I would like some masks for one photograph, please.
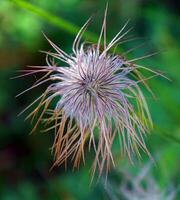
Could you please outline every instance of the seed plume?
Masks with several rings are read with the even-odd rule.
[[[55,135],[54,142],[52,146],[52,150],[54,154],[54,166],[58,166],[64,163],[67,165],[67,160],[72,160],[74,167],[79,167],[80,161],[85,162],[85,155],[84,151],[86,147],[93,150],[95,154],[94,161],[92,165],[93,172],[98,170],[101,175],[104,169],[109,172],[110,167],[115,164],[112,151],[112,146],[116,137],[119,138],[121,153],[127,156],[132,163],[132,155],[136,154],[140,158],[140,150],[150,155],[145,143],[144,138],[149,130],[152,126],[151,118],[145,98],[141,89],[140,85],[144,86],[151,92],[146,80],[160,74],[148,68],[135,64],[135,61],[142,59],[146,56],[129,60],[112,51],[124,38],[130,30],[126,30],[128,21],[109,43],[106,38],[106,21],[107,9],[106,9],[101,30],[97,44],[90,44],[85,41],[81,42],[82,36],[91,20],[89,19],[80,30],[75,39],[72,46],[72,53],[68,54],[65,52],[45,36],[50,45],[52,46],[55,52],[46,52],[46,58],[47,66],[32,66],[27,70],[23,70],[27,73],[20,75],[23,77],[27,75],[41,74],[43,77],[37,79],[34,85],[16,96],[21,95],[32,89],[40,86],[45,83],[48,85],[44,92],[27,107],[21,113],[21,114],[34,105],[38,105],[35,108],[26,118],[37,119],[35,125],[32,131],[36,129],[39,123],[43,123],[46,127],[45,131],[55,130]],[[151,77],[145,78],[140,70],[146,70],[154,73]],[[59,66],[55,61],[58,60],[64,62],[63,66]]]

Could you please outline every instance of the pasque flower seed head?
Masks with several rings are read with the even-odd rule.
[[[72,54],[66,53],[45,36],[50,44],[54,49],[56,53],[47,52],[47,66],[34,66],[29,69],[27,73],[22,76],[46,73],[40,78],[38,78],[33,86],[16,96],[18,96],[28,91],[45,83],[49,84],[43,93],[26,108],[23,112],[39,102],[36,108],[26,117],[34,119],[37,115],[37,120],[33,132],[37,126],[41,122],[48,126],[45,131],[55,129],[55,138],[52,148],[55,160],[53,164],[58,166],[63,163],[67,163],[69,156],[74,163],[74,167],[78,167],[81,160],[85,161],[84,149],[86,144],[93,148],[95,155],[93,166],[94,172],[97,168],[101,174],[104,169],[109,170],[114,161],[111,149],[116,136],[118,136],[122,153],[127,155],[131,161],[134,153],[140,157],[139,148],[150,155],[145,144],[144,137],[152,125],[151,119],[147,104],[139,85],[142,84],[149,90],[146,80],[140,71],[141,69],[150,71],[158,75],[160,74],[148,68],[133,63],[139,58],[128,60],[117,54],[111,52],[112,48],[118,44],[130,30],[124,31],[128,24],[127,22],[108,44],[106,37],[106,19],[107,9],[106,9],[100,34],[97,44],[89,44],[81,41],[82,36],[85,31],[90,20],[88,20],[80,30],[75,39],[72,46]],[[52,58],[65,62],[63,66],[58,66]],[[52,108],[51,101],[56,101],[56,106]],[[141,59],[148,56],[140,57]]]

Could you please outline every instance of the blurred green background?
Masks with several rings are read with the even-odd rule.
[[[126,159],[120,160],[115,168],[109,175],[110,184],[109,188],[113,187],[110,194],[101,179],[98,183],[94,182],[90,188],[90,166],[93,159],[88,155],[86,165],[80,167],[79,171],[72,171],[71,162],[66,172],[63,166],[50,172],[49,170],[53,161],[50,149],[53,139],[53,133],[40,133],[29,135],[32,126],[29,121],[24,122],[25,114],[17,118],[18,113],[24,109],[40,92],[41,88],[31,91],[16,99],[15,95],[27,88],[33,83],[35,77],[28,77],[20,79],[11,80],[10,77],[17,75],[16,70],[23,69],[28,65],[45,65],[45,56],[37,51],[51,49],[47,42],[43,36],[42,31],[65,51],[71,52],[71,45],[77,31],[92,14],[95,16],[93,22],[88,29],[89,33],[84,36],[89,40],[94,40],[99,33],[106,2],[103,0],[31,0],[27,1],[15,0],[0,0],[0,200],[30,200],[49,199],[58,200],[111,199],[113,200],[125,198],[119,196],[118,188],[121,183],[121,171],[125,171],[132,174],[137,174],[144,165],[148,162],[148,158],[144,154],[141,162],[137,161],[135,166],[131,166]],[[179,0],[108,0],[109,4],[107,24],[107,36],[110,40],[117,33],[125,22],[130,19],[130,23],[134,28],[129,35],[140,38],[139,39],[120,46],[122,52],[146,41],[146,45],[129,54],[127,58],[132,58],[144,55],[154,51],[160,51],[160,54],[144,60],[139,63],[154,69],[163,71],[172,81],[168,81],[160,77],[148,81],[157,98],[153,99],[151,95],[147,93],[146,95],[154,123],[154,129],[151,134],[147,138],[147,145],[156,161],[156,165],[151,166],[151,172],[161,191],[164,190],[171,184],[176,191],[180,183],[180,64],[180,16],[179,14],[180,6]],[[178,192],[174,199],[180,199]]]

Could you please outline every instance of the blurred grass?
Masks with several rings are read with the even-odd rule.
[[[63,31],[65,31],[69,33],[69,34],[76,35],[80,29],[81,28],[77,26],[62,18],[56,16],[47,11],[40,8],[32,4],[27,2],[28,1],[18,0],[9,0],[14,3],[19,7],[35,14],[40,17],[44,20],[53,25],[59,28]],[[97,35],[94,34],[88,31],[86,31],[83,36],[84,37],[87,39],[91,40],[93,42],[97,41],[98,38]]]

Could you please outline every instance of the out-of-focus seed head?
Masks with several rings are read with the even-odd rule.
[[[106,187],[104,187],[104,191],[110,200],[116,199],[131,200],[173,200],[177,199],[180,189],[179,185],[175,185],[171,183],[167,182],[169,183],[164,187],[160,186],[158,182],[154,176],[152,172],[153,168],[152,167],[152,163],[148,162],[139,169],[133,170],[133,173],[130,173],[130,168],[121,168],[120,170],[114,171],[113,176],[110,176],[108,180],[103,175],[100,180],[103,184],[106,180]]]
[[[111,53],[111,49],[119,43],[130,30],[124,31],[128,23],[127,22],[109,44],[106,40],[106,19],[107,9],[106,9],[102,27],[99,38],[96,45],[79,42],[89,22],[89,19],[78,33],[72,46],[73,53],[69,55],[62,50],[45,36],[50,44],[56,52],[55,53],[47,52],[47,66],[32,66],[24,76],[39,73],[45,73],[41,78],[37,80],[33,86],[19,94],[18,96],[36,87],[48,82],[50,84],[43,93],[26,108],[23,112],[39,102],[37,107],[26,117],[34,119],[38,112],[39,114],[33,132],[40,122],[50,126],[44,131],[55,129],[55,136],[54,143],[52,148],[54,153],[55,160],[54,165],[60,165],[67,162],[69,156],[74,163],[74,167],[78,167],[81,159],[85,162],[84,153],[84,145],[88,142],[89,148],[93,147],[95,154],[95,158],[93,164],[93,172],[98,168],[101,175],[104,168],[108,171],[111,165],[114,164],[113,156],[111,151],[114,139],[117,135],[120,141],[121,153],[128,155],[130,162],[134,153],[140,157],[139,148],[150,155],[143,139],[146,133],[152,125],[151,119],[145,99],[141,90],[139,84],[143,83],[148,90],[150,90],[140,70],[154,71],[134,63],[138,58],[131,60],[124,59],[119,55]],[[57,66],[49,57],[57,59],[64,62],[64,66]],[[56,106],[52,108],[51,102],[56,100]],[[160,75],[155,71],[155,75]]]

